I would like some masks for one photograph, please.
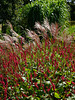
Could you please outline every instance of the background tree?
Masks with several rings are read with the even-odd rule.
[[[14,16],[14,20],[16,16],[15,14],[16,10],[22,6],[23,4],[23,0],[17,0],[17,3],[16,0],[0,0],[0,16],[1,22],[0,22],[2,25],[2,30],[4,33],[6,29],[3,27],[7,27],[5,26],[6,20],[9,20],[11,23],[11,20]]]
[[[74,20],[75,22],[75,0],[71,0],[71,1],[68,0],[67,2],[69,6],[70,4],[70,10],[71,20]]]
[[[6,32],[6,24],[5,26],[6,20],[9,20],[10,22],[14,20],[15,20],[16,16],[17,18],[17,13],[19,9],[20,8],[25,5],[31,2],[32,1],[34,0],[16,0],[18,1],[14,0],[0,0],[0,24],[2,24],[2,32]]]
[[[2,30],[3,30],[3,25],[6,21],[7,18],[8,20],[11,19],[11,11],[10,11],[11,9],[10,9],[10,4],[8,0],[0,0],[0,14],[1,15],[0,18],[1,18],[1,22],[0,23],[2,24]],[[10,12],[10,13],[9,13]]]
[[[31,0],[23,0],[24,4],[25,5],[31,2]]]

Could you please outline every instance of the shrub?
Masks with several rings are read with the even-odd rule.
[[[66,0],[53,0],[55,1],[51,0],[37,0],[35,1],[30,4],[25,5],[24,7],[20,8],[17,14],[16,22],[20,25],[24,27],[24,28],[28,28],[29,29],[30,28],[31,30],[34,26],[35,22],[39,21],[41,24],[45,18],[49,18],[48,19],[50,23],[55,23],[55,22],[59,23],[59,25],[67,24],[65,23],[68,21],[69,17],[69,13],[67,5],[65,1]]]
[[[38,21],[42,23],[43,19],[43,13],[41,11],[41,5],[37,4],[33,6],[30,10],[28,14],[28,27],[32,29],[34,26],[35,22],[37,22]]]
[[[15,22],[14,21],[12,18],[12,23],[14,27],[14,29],[17,33],[21,34],[26,30],[24,28],[26,27],[27,29],[28,21],[28,17],[27,16],[31,8],[31,4],[29,2],[26,6],[25,4],[25,7],[20,8],[18,11],[17,15],[15,16],[17,16]],[[22,30],[23,30],[23,31],[22,32]]]

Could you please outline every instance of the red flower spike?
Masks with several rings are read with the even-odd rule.
[[[63,76],[61,76],[61,79],[64,80],[66,78]]]
[[[29,83],[28,76],[27,78],[27,83]]]
[[[46,72],[44,75],[45,79],[47,76]]]
[[[52,84],[54,92],[55,90],[55,86],[53,82]]]
[[[38,82],[34,83],[35,86],[38,90],[39,88],[37,84],[37,83]]]
[[[68,97],[72,95],[71,93],[70,93],[65,96]]]
[[[7,97],[7,89],[4,89],[4,95],[6,99]]]
[[[3,64],[4,69],[8,68],[7,67],[7,66]]]
[[[30,77],[32,80],[32,74],[31,72]]]
[[[47,90],[49,93],[50,89],[50,88],[48,88]]]
[[[29,85],[28,89],[32,86],[30,85]]]
[[[50,58],[53,59],[55,55],[56,54],[52,53]]]
[[[49,88],[46,86],[47,90],[47,92],[49,92],[51,88],[51,84]]]
[[[49,69],[47,67],[47,72],[50,73]]]
[[[4,87],[5,83],[5,82],[3,81],[1,82]]]
[[[18,100],[19,100],[17,96],[16,98]]]
[[[22,93],[22,94],[24,97],[28,97],[26,94]]]
[[[33,83],[32,78],[32,74],[31,72],[30,79],[32,85]]]
[[[73,91],[74,95],[75,93],[75,88]]]
[[[34,94],[32,94],[32,97],[34,97]]]
[[[25,71],[25,67],[23,67],[23,71]]]
[[[10,88],[11,86],[11,89],[13,89],[11,84]]]
[[[49,81],[50,79],[50,81],[52,85],[52,81],[50,77]]]
[[[4,76],[1,74],[0,77],[1,78]]]
[[[49,57],[47,56],[44,58],[49,61]]]
[[[21,58],[23,58],[23,52],[19,52],[21,53]]]
[[[60,76],[58,76],[57,79],[56,83],[58,83],[59,82]]]
[[[37,75],[35,71],[34,72],[34,78],[38,76]]]
[[[70,82],[74,85],[75,85],[75,82]]]

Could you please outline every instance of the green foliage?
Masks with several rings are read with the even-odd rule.
[[[9,20],[10,22],[13,22],[15,24],[15,18],[17,13],[16,13],[20,7],[22,7],[23,4],[23,0],[17,0],[17,3],[16,0],[0,0],[0,22],[1,24],[5,24],[6,23],[6,20]],[[2,32],[6,32],[6,29],[4,28],[3,27],[6,27],[6,25],[2,27]],[[12,21],[11,21],[12,20]],[[14,22],[13,21],[14,21]]]
[[[69,26],[65,28],[63,26],[61,29],[60,35],[61,34],[63,33],[61,32],[65,30],[66,34],[69,35],[73,35],[75,40],[75,33],[74,35],[75,31],[75,25],[69,25]]]
[[[5,21],[9,16],[8,9],[9,11],[8,7],[9,9],[9,3],[8,2],[10,1],[5,0],[1,0],[0,3],[1,8],[0,9],[0,18],[4,20]],[[11,16],[11,11],[10,14]]]
[[[10,27],[7,27],[6,32],[6,33],[10,35]]]
[[[75,0],[71,0],[71,2],[67,2],[67,3],[70,7],[70,12],[72,22],[73,21],[75,21],[75,2],[74,4]]]
[[[75,25],[71,25],[73,26],[69,26],[67,30],[68,34],[70,34],[75,33]],[[74,35],[75,37],[75,34]]]
[[[56,98],[60,98],[59,94],[55,92],[54,95]]]
[[[51,24],[52,22],[55,23],[55,22],[59,23],[59,25],[67,24],[65,23],[67,22],[69,18],[69,14],[67,5],[65,1],[66,0],[53,0],[55,1],[51,0],[37,0],[33,2],[30,3],[32,4],[28,4],[21,8],[19,10],[17,14],[16,22],[20,25],[25,28],[28,28],[33,29],[35,22],[39,21],[41,24],[42,22],[45,18],[49,18],[48,19]]]
[[[17,33],[21,33],[21,36],[24,30],[24,27],[27,27],[28,23],[28,19],[27,15],[28,15],[30,8],[31,10],[31,6],[32,5],[28,4],[26,5],[25,6],[25,7],[20,8],[18,12],[17,10],[16,17],[17,15],[16,20],[12,19],[12,24],[13,22],[14,29]],[[22,27],[23,27],[23,28],[22,29]],[[23,30],[23,31],[22,32],[22,30]]]
[[[38,4],[37,4],[33,6],[30,10],[28,14],[28,26],[29,28],[33,28],[36,21],[37,23],[37,21],[42,22],[43,20],[43,13],[41,11],[41,6]]]

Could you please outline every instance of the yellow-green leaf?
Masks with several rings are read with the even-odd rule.
[[[59,94],[56,92],[54,94],[55,98],[60,98]]]

